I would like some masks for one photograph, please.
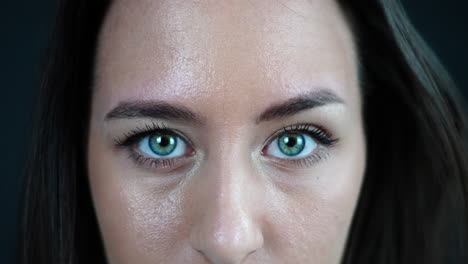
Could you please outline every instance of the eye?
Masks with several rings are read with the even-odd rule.
[[[327,129],[319,125],[299,123],[294,125],[288,126],[279,131],[274,134],[262,150],[262,154],[276,158],[275,163],[276,163],[283,167],[296,168],[306,168],[312,166],[328,157],[330,153],[331,147],[335,145],[340,139],[334,137]]]
[[[311,155],[318,146],[317,142],[309,135],[305,133],[293,132],[288,132],[280,135],[273,140],[269,143],[266,149],[267,154],[280,158],[287,159],[293,159],[302,158]]]
[[[162,169],[177,168],[187,163],[190,157],[194,156],[195,152],[189,139],[185,137],[182,132],[168,127],[163,123],[157,123],[153,122],[142,127],[137,127],[119,138],[114,139],[117,148],[126,150],[130,154],[129,157],[139,167],[147,169]]]
[[[181,138],[176,135],[166,132],[155,132],[143,138],[142,138],[138,145],[138,149],[143,153],[148,156],[154,158],[172,158],[182,156],[187,153],[187,146],[185,142]]]

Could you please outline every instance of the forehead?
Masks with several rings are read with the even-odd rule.
[[[208,114],[215,106],[235,109],[240,103],[246,106],[246,110],[253,110],[315,89],[326,88],[331,89],[346,100],[357,101],[355,56],[351,33],[343,16],[336,3],[328,0],[306,1],[174,1],[116,0],[110,9],[101,32],[98,48],[95,87],[95,95],[103,111],[126,99],[166,100],[182,104]]]

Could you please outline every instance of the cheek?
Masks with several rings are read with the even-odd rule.
[[[109,263],[156,263],[168,262],[169,256],[188,257],[181,255],[183,238],[187,236],[185,223],[181,222],[183,209],[181,207],[182,198],[179,193],[167,191],[153,186],[162,186],[147,177],[129,172],[129,168],[121,168],[111,154],[102,144],[94,143],[91,135],[88,159],[88,171],[93,201]]]
[[[183,220],[182,197],[179,192],[175,191],[164,192],[151,186],[157,186],[151,183],[143,185],[137,183],[132,186],[127,186],[127,200],[129,204],[129,215],[127,219],[130,223],[135,236],[135,245],[139,251],[145,255],[150,256],[153,261],[156,259],[169,261],[169,257],[173,257],[182,251],[184,247],[183,242],[188,235],[188,225]]]
[[[357,137],[354,144],[347,146],[342,146],[342,149],[329,159],[315,167],[306,188],[299,188],[300,183],[281,188],[281,192],[276,192],[275,196],[279,198],[274,206],[268,208],[279,208],[271,212],[269,227],[271,241],[277,242],[275,251],[284,256],[288,256],[294,259],[291,263],[309,263],[311,258],[317,261],[313,263],[339,263],[341,256],[343,252],[360,191],[362,179],[365,168],[365,156],[364,143]]]
[[[344,194],[333,197],[329,196],[325,198],[321,197],[315,193],[309,193],[302,193],[295,196],[290,195],[284,198],[282,203],[273,207],[280,210],[273,210],[269,218],[272,220],[269,224],[269,234],[264,234],[271,237],[270,241],[277,242],[277,244],[272,245],[279,256],[286,256],[290,259],[294,259],[291,263],[309,263],[312,258],[315,263],[339,263],[340,258],[344,247],[354,207],[353,195],[348,195]]]

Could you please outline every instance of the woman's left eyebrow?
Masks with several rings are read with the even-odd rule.
[[[266,109],[263,113],[256,118],[256,124],[263,122],[288,116],[291,116],[303,111],[311,109],[330,104],[344,104],[344,100],[337,95],[329,89],[320,89],[320,90],[307,93],[290,99],[284,102],[279,104],[275,104]]]

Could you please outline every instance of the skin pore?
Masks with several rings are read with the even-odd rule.
[[[365,146],[355,48],[349,26],[337,3],[329,0],[293,1],[142,1],[116,0],[110,8],[100,34],[97,53],[87,157],[92,196],[109,263],[339,263],[357,201],[365,168]],[[290,148],[302,142],[303,150],[297,155],[285,156],[279,144],[281,140]],[[171,143],[178,142],[172,155],[158,156],[154,150]]]

